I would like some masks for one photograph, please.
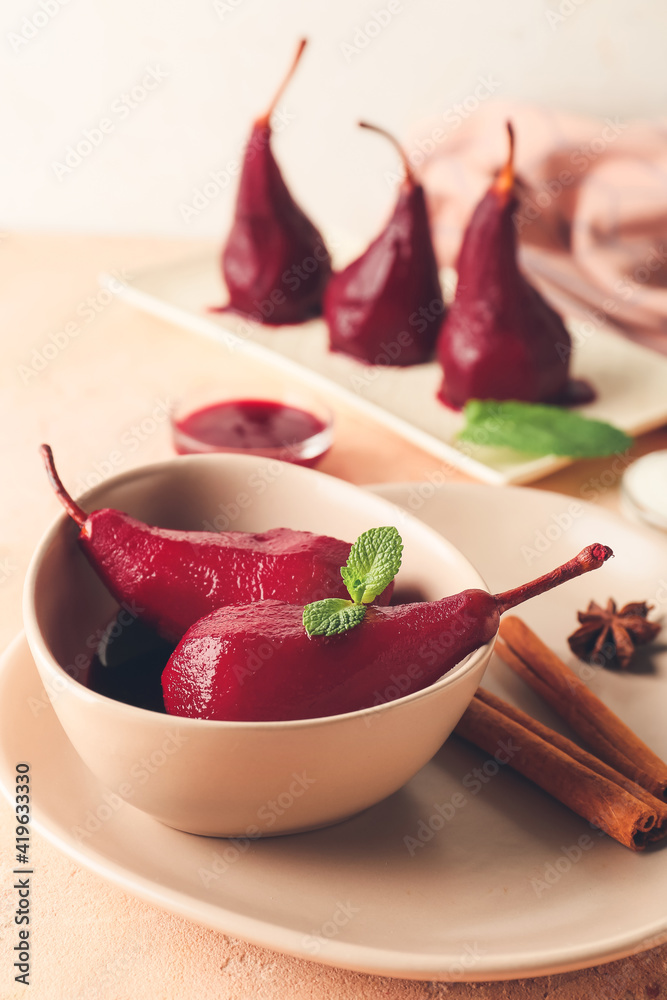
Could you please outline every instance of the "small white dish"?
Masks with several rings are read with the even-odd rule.
[[[70,675],[79,658],[96,647],[91,639],[109,622],[117,606],[79,549],[74,525],[65,514],[59,516],[37,547],[27,574],[24,595],[24,621],[28,642],[63,729],[93,774],[120,797],[171,827],[202,835],[255,837],[307,830],[335,823],[377,803],[399,789],[431,758],[456,725],[480,682],[494,643],[487,643],[434,684],[411,695],[360,711],[325,718],[285,722],[229,722],[180,718],[131,706],[96,693]],[[197,529],[236,504],[233,530],[261,531],[280,526],[317,532],[352,541],[367,528],[395,523],[404,541],[403,563],[396,584],[417,587],[431,600],[471,587],[485,588],[482,580],[465,558],[447,541],[413,517],[399,516],[396,507],[341,480],[285,463],[247,456],[209,455],[180,458],[113,477],[79,500],[85,511],[112,506],[153,525]],[[235,503],[241,495],[251,495],[250,503]]]
[[[667,532],[667,449],[644,455],[631,464],[622,477],[621,486],[623,509],[631,517],[654,528]]]
[[[530,457],[504,449],[487,449],[456,442],[464,418],[435,399],[443,375],[437,362],[404,368],[363,365],[346,355],[329,352],[326,324],[320,319],[294,327],[266,327],[232,314],[207,314],[207,307],[225,301],[218,255],[209,254],[138,274],[132,282],[120,285],[116,277],[102,275],[99,281],[130,304],[218,343],[227,350],[240,353],[342,401],[373,418],[452,467],[462,469],[474,477],[493,484],[528,483],[570,464],[572,459],[556,456]],[[591,382],[598,397],[580,410],[584,415],[613,423],[630,435],[639,435],[664,424],[667,419],[667,358],[635,343],[601,324],[575,320],[566,322],[573,338],[572,376]],[[449,295],[455,283],[455,272],[445,269],[442,282]]]
[[[318,394],[306,391],[304,387],[296,390],[289,384],[282,385],[273,383],[265,389],[256,375],[246,378],[203,380],[188,387],[174,403],[170,411],[173,448],[179,454],[211,454],[220,453],[250,455],[275,459],[313,468],[331,448],[334,437],[334,414]],[[220,406],[239,404],[247,405],[248,401],[276,407],[280,411],[288,410],[306,420],[306,431],[302,422],[296,425],[291,424],[290,433],[301,433],[298,438],[268,443],[264,440],[255,446],[230,444],[223,434],[223,444],[215,436],[215,419],[206,429],[204,436],[192,429],[191,421],[194,415],[210,412]],[[266,426],[267,416],[265,411],[254,418],[261,431]],[[241,412],[241,418],[247,420],[249,414]],[[234,415],[237,420],[239,415],[237,410]],[[213,427],[213,441],[210,435]],[[229,431],[229,423],[224,426]]]
[[[11,802],[17,761],[29,759],[34,779],[34,828],[75,861],[146,901],[215,929],[300,958],[374,974],[426,980],[488,981],[555,974],[620,958],[667,942],[667,850],[652,849],[639,856],[591,830],[586,823],[527,781],[504,768],[476,785],[474,771],[485,768],[486,755],[454,738],[397,794],[343,824],[297,836],[230,841],[190,836],[164,826],[122,800],[93,776],[70,744],[42,686],[24,637],[19,635],[0,662],[0,786]],[[417,483],[378,488],[383,497],[399,502],[447,536],[479,566],[494,591],[552,567],[593,539],[610,544],[617,555],[599,571],[527,603],[520,614],[655,751],[667,757],[667,654],[657,649],[652,658],[656,673],[631,676],[588,667],[571,657],[564,637],[576,626],[575,612],[593,597],[602,603],[611,593],[620,602],[650,597],[662,612],[667,606],[667,541],[596,506],[531,488],[498,490],[478,485]],[[553,727],[559,721],[495,656],[483,684]],[[576,854],[581,837],[588,848]]]

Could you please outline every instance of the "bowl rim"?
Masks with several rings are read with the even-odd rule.
[[[204,726],[211,732],[218,730],[276,731],[290,729],[301,729],[338,724],[343,721],[374,716],[432,696],[474,670],[482,659],[488,659],[494,647],[497,634],[433,683],[413,693],[363,709],[332,715],[305,719],[260,721],[214,720],[165,714],[125,703],[92,690],[70,675],[51,652],[39,626],[35,598],[36,585],[44,554],[65,525],[72,521],[64,510],[49,525],[38,541],[27,569],[23,591],[23,618],[26,637],[32,653],[58,682],[57,698],[66,687],[75,698],[105,707],[107,711],[128,712],[138,719],[143,718],[148,725],[163,725],[165,721],[190,728]],[[106,487],[121,486],[140,478],[186,464],[231,465],[238,463],[255,466],[278,462],[290,468],[296,476],[325,477],[324,473],[277,459],[226,453],[185,455],[142,465],[109,477],[76,498],[77,502],[85,506],[89,497]],[[449,540],[406,510],[397,507],[385,498],[368,494],[382,506],[400,510],[401,516],[455,551],[469,566],[478,578],[480,588],[490,593],[488,586],[476,567]],[[363,490],[360,486],[335,477],[325,476],[335,488]]]

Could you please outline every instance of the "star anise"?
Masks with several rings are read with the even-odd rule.
[[[581,626],[568,639],[569,646],[574,654],[582,660],[604,666],[616,665],[624,670],[628,668],[636,647],[651,642],[660,630],[661,624],[647,620],[647,615],[651,607],[645,602],[630,602],[618,611],[614,600],[610,598],[605,609],[592,600],[586,611],[576,613]]]

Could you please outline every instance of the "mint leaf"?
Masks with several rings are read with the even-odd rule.
[[[400,568],[403,545],[399,532],[394,526],[373,528],[361,534],[353,546],[349,555],[347,565],[341,569],[341,574],[352,599],[357,604],[371,603],[392,581]]]
[[[333,636],[344,632],[358,625],[363,621],[366,611],[365,605],[370,603],[389,585],[400,568],[403,545],[398,529],[390,526],[371,529],[360,536],[351,548],[346,566],[341,568],[341,573],[352,600],[330,598],[306,605],[303,610],[303,624],[308,635]]]
[[[514,401],[470,400],[464,407],[466,423],[458,438],[482,446],[501,446],[538,456],[550,454],[575,458],[598,457],[625,451],[633,444],[632,438],[611,424],[584,417],[580,413],[555,406]]]
[[[330,636],[340,634],[357,625],[363,620],[366,610],[365,606],[342,599],[331,598],[312,603],[304,607],[303,614],[303,624],[308,635],[319,635]]]

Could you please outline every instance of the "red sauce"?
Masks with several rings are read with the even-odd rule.
[[[216,403],[189,414],[174,423],[174,441],[178,454],[215,450],[240,450],[263,454],[304,465],[314,464],[329,448],[330,442],[327,435],[310,447],[306,442],[325,431],[327,426],[316,416],[304,410],[273,401],[241,399]]]
[[[564,407],[585,405],[593,401],[598,397],[596,391],[588,381],[580,379],[574,379],[570,378],[563,397],[557,402]]]

